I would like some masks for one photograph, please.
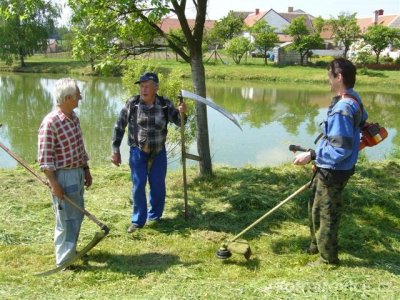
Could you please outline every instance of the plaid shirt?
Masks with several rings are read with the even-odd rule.
[[[69,119],[59,108],[46,116],[43,120],[39,129],[38,144],[38,160],[40,168],[50,170],[65,169],[81,167],[87,164],[89,158],[85,149],[79,119],[73,111],[72,114],[72,119]]]
[[[114,152],[119,152],[119,148],[127,125],[128,125],[128,145],[131,146],[137,147],[143,150],[145,148],[151,152],[156,153],[162,150],[165,145],[167,134],[167,120],[165,120],[165,115],[164,110],[158,95],[154,105],[150,107],[141,101],[135,101],[136,97],[129,99],[124,107],[121,111],[118,119],[114,127],[112,142],[112,148]],[[169,100],[164,98],[166,107],[168,105],[168,121],[180,126],[180,116],[179,112]]]

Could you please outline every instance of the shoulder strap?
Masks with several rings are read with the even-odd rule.
[[[168,121],[169,123],[169,116],[168,111],[169,107],[168,106],[165,98],[163,97],[165,96],[158,96],[159,100],[160,98],[160,103],[162,107],[163,110],[166,123],[165,125],[167,128]]]
[[[134,132],[133,134],[134,138],[134,142],[138,145],[137,128],[136,124],[137,122],[137,108],[139,101],[140,96],[138,95],[131,97],[127,102],[127,119],[128,125],[129,127],[130,119],[131,115],[132,115],[134,119],[133,118],[134,129],[133,127]]]
[[[362,122],[363,111],[364,110],[363,105],[363,104],[359,102],[359,101],[355,96],[351,94],[345,93],[346,94],[342,94],[342,99],[348,98],[350,99],[357,105],[359,113],[359,117],[357,118],[355,118],[355,122],[354,122],[355,127],[359,126],[362,127],[364,122]]]

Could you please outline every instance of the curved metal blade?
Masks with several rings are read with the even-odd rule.
[[[53,269],[44,272],[33,274],[36,276],[46,276],[51,275],[60,271],[69,266],[82,257],[100,242],[108,233],[109,232],[96,232],[91,242],[87,245],[73,257],[59,266]]]
[[[235,117],[229,112],[222,107],[213,102],[210,98],[205,98],[196,94],[190,92],[185,90],[181,90],[181,94],[183,97],[191,99],[202,103],[216,110],[222,114],[230,120],[237,126],[242,130],[242,129],[239,123]]]

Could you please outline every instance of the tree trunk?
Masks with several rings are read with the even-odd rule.
[[[24,60],[24,56],[22,55],[20,55],[20,63],[21,67],[26,67],[25,61]]]
[[[200,174],[202,176],[212,176],[212,167],[210,151],[209,140],[208,128],[207,115],[207,108],[204,104],[196,102],[197,145],[198,153],[202,160],[199,162]],[[202,53],[192,53],[191,60],[191,70],[195,93],[203,97],[207,97],[206,96],[205,71],[202,59]]]

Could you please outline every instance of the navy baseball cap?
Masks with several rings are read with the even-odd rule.
[[[145,81],[151,80],[155,82],[155,83],[159,83],[159,80],[157,74],[151,72],[147,72],[141,75],[139,80],[134,83],[137,84],[138,84]]]

